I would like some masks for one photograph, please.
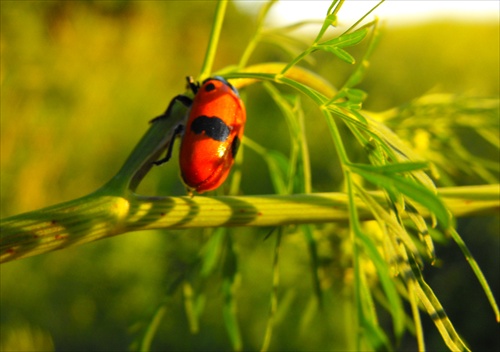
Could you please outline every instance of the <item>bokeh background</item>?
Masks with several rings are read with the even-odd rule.
[[[2,218],[69,200],[93,192],[113,176],[148,126],[148,120],[163,112],[172,97],[184,90],[184,76],[199,74],[216,4],[209,1],[1,1],[0,214]],[[75,248],[9,263],[0,267],[0,345],[2,349],[79,351],[84,350],[127,351],[141,335],[159,306],[167,300],[167,312],[153,341],[152,350],[231,350],[231,344],[224,328],[219,278],[203,283],[206,303],[198,334],[191,334],[180,291],[169,295],[167,290],[180,272],[192,264],[209,236],[204,230],[136,232]],[[362,87],[369,95],[364,108],[377,111],[393,108],[431,91],[493,97],[499,96],[499,23],[452,21],[423,23],[411,26],[386,27]],[[279,298],[283,302],[271,348],[277,350],[325,350],[344,349],[349,328],[345,320],[350,314],[340,269],[331,285],[329,305],[321,314],[311,313],[314,298],[309,271],[309,255],[300,235],[290,235],[284,239],[281,262],[282,280]],[[437,254],[443,261],[442,267],[426,269],[429,281],[459,331],[475,350],[500,350],[499,328],[483,293],[455,244],[439,246]],[[256,350],[262,345],[271,289],[274,240],[263,240],[271,229],[232,229],[239,260],[238,315],[245,349]],[[248,105],[247,135],[265,147],[287,153],[289,146],[285,121],[259,86],[242,91]],[[498,300],[500,296],[499,216],[459,220],[459,230],[477,258]],[[319,136],[325,125],[305,101],[315,191],[339,190],[341,177],[337,168],[334,146],[322,144]],[[219,69],[237,62],[254,28],[256,18],[230,3],[214,68]],[[142,194],[185,195],[174,158],[169,165],[153,169],[139,189]],[[244,151],[242,190],[243,194],[265,194],[273,190],[264,162],[250,150]],[[319,52],[315,69],[338,86],[353,69]],[[285,55],[268,43],[259,48],[251,62],[288,60]],[[441,350],[445,346],[429,319],[424,318],[428,349]],[[401,348],[416,348],[410,335],[402,343]],[[338,267],[342,268],[342,247],[338,247]],[[333,224],[327,231],[338,231]]]

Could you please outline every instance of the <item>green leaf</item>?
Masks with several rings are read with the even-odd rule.
[[[285,95],[278,90],[274,85],[264,82],[264,86],[280,109],[286,121],[289,128],[290,140],[291,148],[288,160],[288,175],[287,179],[288,191],[285,193],[290,193],[294,191],[301,193],[309,193],[311,189],[310,181],[311,175],[308,149],[304,125],[304,116],[298,95]]]
[[[351,103],[358,104],[363,103],[367,96],[367,93],[362,90],[358,89],[348,88],[347,90],[346,88],[346,93],[347,97]]]
[[[313,282],[315,295],[319,304],[322,305],[323,295],[322,293],[320,279],[318,275],[319,263],[319,259],[317,246],[317,242],[313,235],[313,229],[312,225],[302,225],[301,228],[304,234],[307,244],[309,252],[310,258],[311,271]]]
[[[225,244],[226,244],[224,253],[225,253],[223,264],[223,268],[222,272],[224,279],[230,280],[229,282],[233,283],[236,275],[238,271],[238,259],[233,247],[231,237],[227,234]],[[224,228],[224,232],[228,231]]]
[[[494,312],[495,316],[497,322],[500,322],[500,311],[497,304],[490,287],[479,266],[475,259],[463,240],[460,236],[455,229],[450,229],[449,233],[450,233],[453,239],[457,244],[468,262],[481,285]]]
[[[440,333],[445,343],[451,351],[470,351],[457,332],[454,327],[438,299],[428,284],[424,280],[420,271],[417,266],[418,265],[413,264],[411,273],[416,274],[409,279],[412,280],[416,280],[414,285],[416,294],[425,309],[433,321]]]
[[[339,58],[344,61],[350,64],[354,64],[355,63],[355,59],[354,57],[344,50],[338,47],[332,46],[318,46],[317,48],[324,51],[330,52],[334,54]]]
[[[402,163],[398,163],[383,165],[358,164],[350,164],[350,166],[367,171],[374,172],[382,174],[396,174],[401,173],[410,172],[423,169],[428,168],[428,162],[404,162]]]
[[[222,247],[226,233],[225,228],[217,228],[212,234],[212,235],[206,244],[203,250],[202,259],[202,267],[200,273],[202,277],[206,277],[214,271],[215,267],[221,256],[222,251]]]
[[[446,229],[451,226],[451,219],[448,211],[438,196],[427,188],[410,179],[394,174],[382,174],[371,171],[365,170],[356,166],[351,166],[352,171],[358,174],[370,182],[392,193],[401,193],[428,209],[431,213],[435,215],[443,228]]]
[[[238,322],[236,314],[236,301],[234,295],[235,278],[237,271],[237,256],[234,250],[230,236],[227,237],[223,267],[223,278],[222,289],[224,298],[223,311],[224,322],[234,351],[240,351],[243,349],[243,345],[240,328]]]
[[[337,14],[341,7],[344,1],[334,0],[330,6],[322,26],[315,40],[315,43],[319,41],[330,26],[336,26],[337,22]]]
[[[281,152],[272,150],[268,150],[257,143],[253,141],[250,138],[246,137],[243,140],[246,147],[250,148],[256,152],[263,158],[266,163],[268,167],[271,179],[274,187],[277,193],[282,194],[286,194],[287,186],[287,179],[289,164],[288,159]]]
[[[336,38],[317,44],[317,46],[328,46],[342,48],[355,45],[362,41],[366,36],[368,32],[368,28],[362,28],[354,32],[342,35]]]
[[[368,28],[363,28],[351,33],[342,35],[342,36],[317,44],[313,45],[313,50],[321,50],[333,53],[342,60],[348,63],[352,64],[356,63],[354,57],[341,48],[352,46],[358,44],[365,37],[368,32]]]
[[[199,330],[199,317],[198,313],[201,311],[196,307],[200,307],[195,303],[199,302],[191,284],[187,281],[184,281],[182,287],[183,291],[185,314],[186,312],[186,317],[188,321],[191,333],[197,333]]]
[[[369,66],[368,62],[364,57],[358,66],[356,70],[353,72],[344,85],[344,88],[350,88],[355,86],[361,83]]]
[[[261,351],[267,351],[269,347],[271,340],[275,323],[277,309],[278,307],[278,291],[280,280],[279,262],[279,258],[281,244],[281,240],[283,232],[283,227],[279,227],[276,238],[276,242],[274,250],[273,267],[273,271],[272,290],[270,298],[270,305],[268,321],[267,321],[264,339],[262,346]]]
[[[384,332],[380,325],[364,320],[361,325],[363,329],[364,335],[367,339],[371,347],[376,351],[392,351],[393,349],[387,336]]]
[[[146,352],[151,350],[151,346],[153,339],[157,332],[158,328],[164,317],[167,311],[167,304],[165,303],[158,308],[149,324],[148,325],[145,334],[140,343],[140,352]]]
[[[369,237],[361,231],[356,231],[356,235],[361,241],[365,250],[375,267],[383,289],[388,300],[391,312],[394,322],[394,330],[399,337],[404,329],[404,322],[405,316],[401,298],[396,289],[394,282],[391,277],[388,264],[385,261],[379,252],[375,244],[370,237]],[[388,341],[384,344],[387,345]]]
[[[275,191],[279,194],[285,194],[287,189],[287,177],[289,164],[288,160],[285,155],[278,151],[274,150],[268,150],[265,157],[265,160],[268,166],[271,178]]]
[[[233,292],[233,283],[228,279],[224,279],[223,284],[224,303],[223,310],[223,315],[226,329],[228,333],[234,351],[241,351],[243,348],[243,344],[240,329],[236,315],[236,304]]]
[[[397,161],[413,161],[421,159],[406,143],[389,128],[382,123],[376,120],[367,114],[363,114],[369,124],[369,130],[377,136],[386,147],[391,149]],[[427,174],[421,171],[413,172],[413,176],[417,179],[424,185],[430,189],[435,189],[435,186],[433,182]]]
[[[321,105],[326,100],[324,96],[316,90],[307,85],[286,77],[280,77],[278,82],[286,84],[293,88],[309,97],[319,105]]]

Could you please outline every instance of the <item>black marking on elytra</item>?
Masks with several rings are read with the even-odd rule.
[[[241,142],[238,136],[236,135],[231,145],[231,149],[232,157],[235,158],[238,150],[239,150],[239,145],[240,147]]]
[[[213,83],[208,83],[204,88],[206,92],[210,92],[214,90],[215,90],[216,87],[215,86]]]
[[[194,119],[191,125],[191,130],[196,134],[200,134],[204,131],[208,137],[221,142],[226,141],[229,136],[230,132],[230,128],[225,124],[223,120],[215,116],[211,117],[203,115],[200,115]]]

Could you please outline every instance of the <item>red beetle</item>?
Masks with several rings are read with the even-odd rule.
[[[192,101],[185,96],[177,96],[173,101],[177,100],[187,105],[191,105],[187,122],[183,129],[179,129],[175,132],[179,133],[184,129],[180,150],[180,165],[181,173],[184,183],[191,189],[201,193],[218,188],[226,179],[232,166],[242,138],[246,116],[245,107],[237,91],[231,84],[221,77],[207,78],[201,85],[193,83],[192,78],[188,77],[188,83],[195,95]],[[160,164],[170,159],[171,145],[165,159],[155,162]],[[165,115],[169,114],[170,106]]]

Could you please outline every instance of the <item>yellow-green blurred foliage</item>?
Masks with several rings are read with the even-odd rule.
[[[148,120],[163,112],[172,97],[184,91],[184,76],[199,73],[207,43],[215,2],[203,1],[1,1],[1,83],[0,216],[5,217],[82,196],[98,188],[114,175],[148,126]],[[40,349],[54,345],[57,350],[124,350],[141,334],[159,305],[164,302],[169,285],[192,265],[208,236],[202,231],[154,231],[129,234],[87,245],[3,265],[0,272],[0,339],[3,350],[23,348],[14,337],[23,336]],[[430,91],[499,96],[499,24],[435,23],[416,27],[388,29],[372,59],[371,68],[362,87],[369,93],[366,108],[375,110],[388,109]],[[330,224],[318,236],[326,274],[323,283],[329,304],[322,314],[315,314],[309,255],[302,235],[288,235],[283,242],[281,263],[282,279],[278,324],[270,347],[280,350],[301,350],[347,348],[353,313],[350,309],[349,262],[343,262],[343,232]],[[233,229],[240,274],[236,294],[244,347],[253,350],[260,348],[267,318],[272,276],[273,237],[263,242],[270,229]],[[168,299],[167,312],[153,343],[153,350],[229,350],[231,345],[224,328],[219,278],[205,283],[205,308],[197,335],[190,334],[180,291]],[[267,148],[288,152],[286,124],[260,87],[252,87],[242,94],[249,100],[247,135]],[[340,180],[333,145],[323,146],[318,135],[326,127],[323,121],[314,118],[314,109],[304,100],[311,150],[314,187],[320,190],[335,190],[332,180]],[[230,5],[214,67],[218,69],[237,63],[256,21]],[[175,159],[168,165],[153,169],[141,187],[141,193],[163,195],[184,194]],[[242,191],[247,194],[272,192],[265,164],[253,152],[245,150]],[[321,53],[316,56],[320,73],[339,85],[352,69]],[[264,60],[287,60],[267,45],[257,52]],[[476,342],[491,334],[491,323],[482,330],[463,333]],[[479,302],[486,301],[473,279],[467,280]],[[485,303],[480,318],[494,320]],[[432,327],[429,334],[436,346],[443,346]],[[498,295],[498,279],[486,273]],[[487,223],[491,231],[498,231],[498,224]],[[494,259],[482,262],[488,266],[498,264]],[[451,319],[464,319],[459,311]],[[493,337],[486,345],[499,344]],[[466,322],[458,328],[468,329]]]

